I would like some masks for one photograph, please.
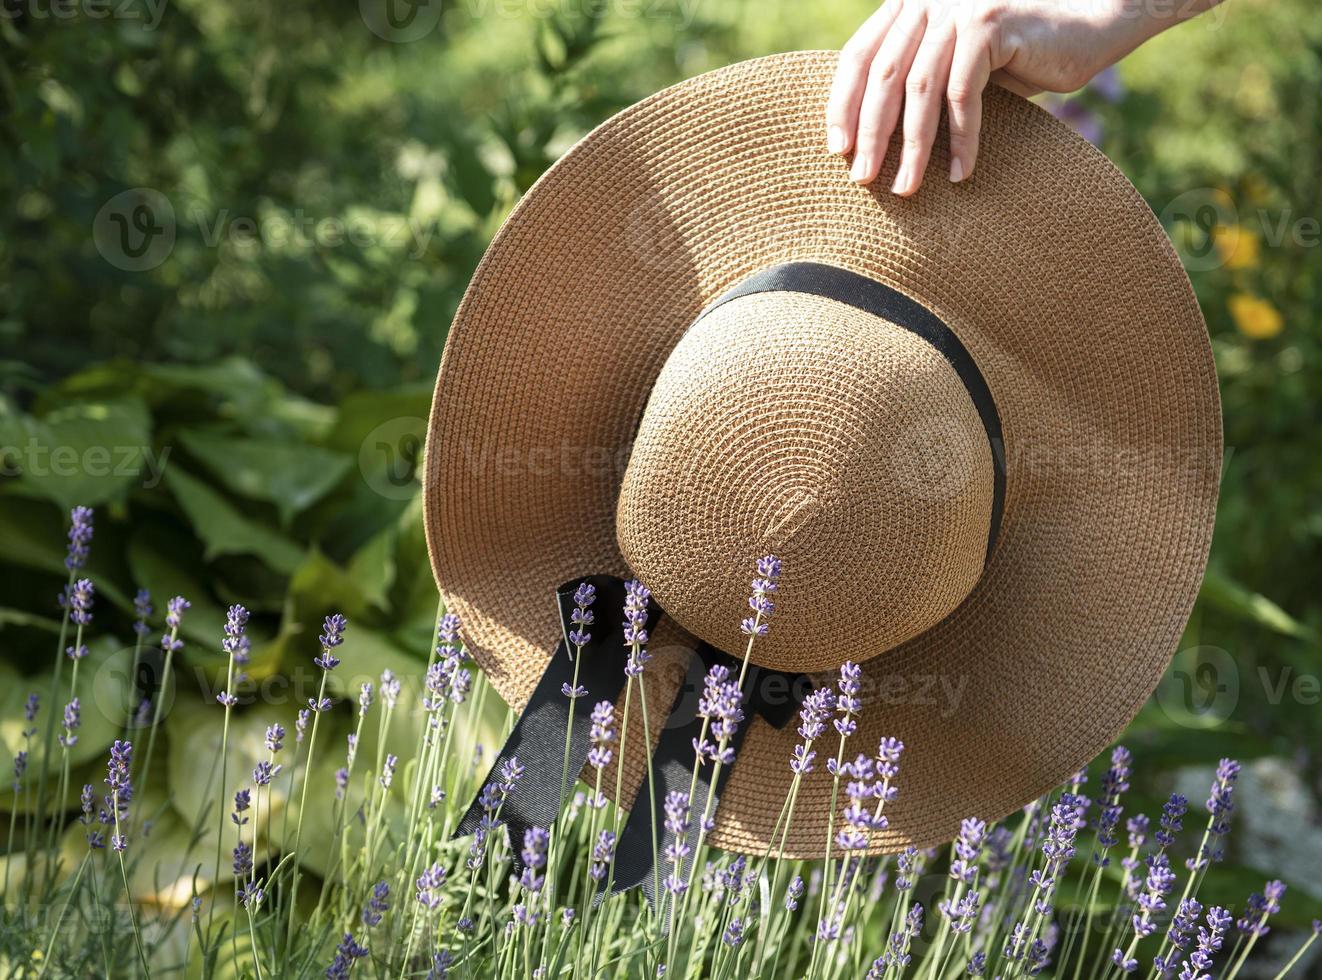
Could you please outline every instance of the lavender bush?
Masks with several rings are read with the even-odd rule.
[[[411,679],[387,670],[347,693],[334,672],[353,669],[354,630],[342,615],[327,616],[305,656],[317,686],[292,716],[264,717],[264,706],[239,704],[250,666],[247,609],[234,604],[223,624],[224,685],[201,716],[178,723],[212,734],[214,753],[152,761],[158,734],[179,716],[165,710],[165,694],[189,600],[170,598],[161,634],[163,677],[143,701],[130,704],[97,779],[81,783],[80,731],[89,720],[89,679],[80,670],[94,625],[95,582],[82,576],[94,535],[92,511],[77,507],[70,517],[62,623],[48,689],[28,695],[14,724],[13,803],[9,813],[1,954],[5,976],[372,977],[779,977],[949,980],[959,976],[1233,980],[1244,971],[1281,908],[1286,885],[1273,880],[1234,906],[1203,898],[1231,828],[1239,766],[1223,759],[1196,822],[1184,797],[1173,794],[1156,817],[1127,811],[1133,756],[1115,747],[1091,797],[1085,771],[998,826],[970,814],[950,847],[868,856],[894,807],[903,806],[903,743],[860,743],[860,668],[851,663],[801,704],[796,748],[785,762],[786,797],[771,844],[761,855],[721,855],[707,841],[720,803],[698,780],[735,763],[734,736],[745,722],[743,681],[757,641],[771,629],[782,564],[771,556],[758,562],[742,630],[748,638],[739,673],[717,666],[705,677],[689,792],[669,792],[662,809],[673,842],[655,849],[656,907],[636,891],[608,897],[625,814],[608,802],[608,769],[624,750],[631,712],[648,712],[647,589],[636,581],[626,587],[627,683],[618,705],[598,700],[591,712],[587,784],[563,771],[561,819],[510,841],[502,824],[502,807],[521,789],[522,764],[510,759],[486,786],[484,757],[509,723],[464,654],[456,616],[439,614],[430,661]],[[804,776],[821,765],[832,776],[832,805],[819,863],[781,860]],[[592,636],[596,592],[586,585],[577,591],[569,641],[577,655]],[[137,595],[133,677],[152,627],[153,597]],[[466,803],[477,793],[483,817],[474,836],[451,840]],[[1277,978],[1307,963],[1322,926],[1316,920]],[[564,698],[591,697],[575,678]]]

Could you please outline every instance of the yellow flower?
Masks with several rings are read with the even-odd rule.
[[[1243,293],[1236,293],[1229,298],[1228,303],[1229,311],[1239,331],[1248,338],[1256,340],[1268,339],[1280,333],[1284,323],[1282,314],[1266,300],[1259,297]]]
[[[1226,268],[1233,270],[1256,268],[1259,263],[1260,243],[1259,236],[1254,232],[1241,226],[1217,225],[1213,233],[1213,239],[1217,250]]]

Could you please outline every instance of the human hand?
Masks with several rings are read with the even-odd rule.
[[[902,197],[912,195],[920,186],[937,130],[943,101],[948,104],[951,182],[969,178],[977,160],[983,90],[990,80],[1026,97],[1042,91],[1068,92],[1084,86],[1093,76],[1160,31],[1215,5],[1220,0],[1192,0],[1183,4],[1154,3],[1145,6],[1132,0],[887,0],[844,46],[827,107],[827,147],[836,154],[854,153],[850,174],[857,183],[872,183],[883,166],[891,137],[898,127],[902,132],[901,159],[891,190]]]

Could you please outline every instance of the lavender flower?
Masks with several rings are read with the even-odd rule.
[[[368,955],[367,948],[356,943],[352,935],[346,932],[336,950],[336,954],[331,964],[325,972],[326,980],[348,980],[352,967],[356,961]]]
[[[1220,861],[1224,853],[1218,841],[1228,833],[1230,828],[1229,822],[1233,807],[1233,790],[1240,771],[1240,763],[1224,757],[1218,765],[1206,808],[1209,813],[1209,821],[1205,839],[1197,855],[1186,862],[1186,866],[1192,871],[1203,871],[1212,863]]]
[[[362,922],[369,927],[375,927],[381,922],[385,912],[389,910],[389,884],[383,880],[376,884],[370,897],[362,912]]]
[[[282,725],[276,723],[267,727],[264,740],[265,747],[270,753],[275,754],[282,750],[283,746],[283,741],[286,736],[286,731]]]
[[[1170,948],[1166,954],[1154,957],[1153,965],[1159,976],[1165,980],[1174,976],[1181,958],[1187,950],[1194,930],[1202,913],[1202,905],[1195,899],[1190,898],[1181,901],[1171,922],[1167,935],[1167,943]]]
[[[150,631],[147,621],[154,612],[149,593],[146,589],[139,589],[134,597],[135,621],[133,627],[135,633],[141,637],[146,636]]]
[[[624,635],[624,643],[639,649],[649,641],[646,625],[651,594],[649,589],[636,579],[625,583],[625,593],[624,616],[625,620]]]
[[[1166,908],[1165,898],[1173,886],[1176,876],[1170,868],[1168,858],[1163,854],[1156,854],[1149,861],[1149,868],[1143,891],[1138,898],[1139,911],[1132,916],[1132,922],[1136,935],[1141,938],[1151,935],[1155,930],[1154,917]]]
[[[306,735],[311,717],[311,709],[299,709],[295,724],[295,732],[296,742],[301,743],[304,739]]]
[[[242,815],[250,808],[251,800],[251,792],[246,788],[236,792],[234,799],[234,809],[230,816],[233,823],[237,826],[245,825],[248,821],[247,817]]]
[[[785,901],[785,907],[787,911],[792,912],[797,911],[799,907],[799,902],[803,895],[805,888],[805,884],[801,875],[795,875],[788,886]]]
[[[671,870],[664,883],[665,889],[673,895],[681,895],[686,891],[688,886],[682,875],[684,860],[692,853],[687,841],[690,830],[690,802],[688,794],[680,791],[672,791],[667,794],[664,804],[664,827],[674,837],[663,849],[663,855],[671,866]]]
[[[736,948],[742,944],[744,940],[744,925],[740,918],[736,917],[731,920],[722,937],[724,943],[732,948]]]
[[[693,743],[699,760],[704,758],[727,765],[733,762],[734,752],[727,744],[744,718],[742,707],[742,692],[737,682],[731,679],[729,669],[718,663],[710,669],[705,680],[704,692],[698,703],[698,714],[706,720],[711,739],[695,739]]]
[[[986,821],[970,818],[962,821],[958,837],[954,844],[955,857],[950,864],[949,875],[951,879],[966,884],[972,884],[977,874],[977,861],[987,834]]]
[[[591,641],[591,633],[586,629],[594,623],[594,615],[591,608],[596,598],[596,590],[594,586],[584,581],[577,588],[574,595],[575,608],[571,613],[571,622],[573,627],[568,635],[569,642],[580,648]]]
[[[520,878],[520,884],[527,892],[535,894],[540,892],[545,882],[544,874],[539,873],[545,868],[550,838],[550,832],[544,828],[533,826],[525,831],[522,849],[520,855],[525,866]]]
[[[774,612],[774,603],[770,597],[777,589],[781,571],[781,561],[770,555],[760,559],[757,564],[757,576],[752,583],[752,592],[747,603],[755,615],[745,618],[741,623],[741,630],[745,635],[761,637],[768,633],[769,625],[766,621]]]
[[[591,852],[591,863],[588,875],[595,881],[599,882],[605,879],[608,872],[609,865],[612,860],[616,843],[616,836],[611,830],[601,830]]]
[[[380,680],[380,690],[383,702],[389,711],[395,708],[401,688],[401,681],[388,669],[382,672]]]
[[[236,879],[245,877],[251,873],[253,866],[251,847],[240,839],[233,851],[232,871]]]
[[[132,743],[126,740],[116,740],[111,747],[107,771],[106,783],[110,790],[107,800],[110,822],[117,824],[127,816],[128,806],[132,799],[132,787],[130,779],[130,772],[132,756]],[[118,832],[111,836],[111,847],[119,853],[127,848],[127,838]]]
[[[339,665],[341,661],[334,657],[332,651],[342,644],[344,631],[347,627],[347,620],[343,615],[336,613],[325,617],[323,625],[323,631],[320,637],[321,655],[314,659],[314,664],[329,672]]]
[[[1180,980],[1210,980],[1210,971],[1215,955],[1222,948],[1226,933],[1234,919],[1229,911],[1220,907],[1213,907],[1208,910],[1206,917],[1207,926],[1198,928],[1198,946],[1184,964],[1180,972]]]
[[[795,746],[790,763],[791,771],[797,775],[807,774],[813,770],[816,752],[811,749],[812,743],[823,734],[835,701],[834,694],[830,688],[824,687],[815,690],[806,697],[800,709],[800,724],[798,731],[803,741]]]
[[[384,790],[388,791],[391,787],[395,770],[398,760],[396,755],[388,753],[384,761],[382,774],[379,778],[380,784]]]
[[[836,712],[842,716],[833,722],[835,728],[842,738],[853,735],[857,728],[857,724],[853,717],[861,711],[862,704],[858,697],[861,687],[861,667],[850,660],[841,665],[838,686],[840,693],[836,700]]]
[[[374,689],[371,682],[363,682],[360,687],[359,702],[359,714],[361,718],[366,716],[373,702]]]
[[[1252,893],[1248,899],[1246,912],[1236,924],[1239,931],[1256,939],[1267,935],[1271,930],[1266,924],[1268,918],[1280,911],[1280,899],[1285,895],[1286,887],[1279,879],[1266,882],[1263,893]]]
[[[441,905],[442,899],[439,893],[445,882],[447,876],[444,867],[438,863],[434,863],[423,871],[416,881],[416,898],[419,904],[428,911],[433,911]]]
[[[259,881],[246,881],[241,883],[237,891],[236,896],[245,909],[250,908],[254,909],[259,908],[265,896],[264,889]]]
[[[59,744],[66,749],[72,748],[78,742],[78,737],[75,733],[80,727],[80,698],[74,697],[64,706],[63,719],[64,733],[58,737]]]
[[[71,509],[67,551],[64,565],[71,572],[77,571],[84,567],[89,556],[91,543],[93,536],[93,509],[83,506],[77,506]]]
[[[89,624],[93,618],[91,612],[94,596],[94,585],[90,579],[83,578],[78,580],[67,588],[62,604],[69,609],[70,620],[74,623],[81,626]]]
[[[14,776],[13,785],[14,793],[16,797],[20,791],[22,781],[28,766],[28,751],[20,750],[14,755],[13,768]]]
[[[162,651],[167,654],[178,651],[184,644],[173,635],[180,629],[183,613],[192,606],[184,597],[176,595],[168,601],[167,606],[166,624],[169,631],[162,639]]]
[[[613,755],[610,746],[616,741],[616,732],[614,728],[614,711],[612,703],[608,701],[601,701],[596,704],[591,714],[591,723],[590,736],[593,746],[588,755],[589,764],[600,771],[610,763]]]
[[[253,771],[253,780],[255,785],[260,787],[270,785],[273,780],[283,767],[278,764],[274,764],[268,761],[263,760],[258,762]]]
[[[1162,850],[1174,845],[1177,833],[1182,829],[1182,821],[1188,807],[1188,802],[1187,798],[1175,792],[1163,806],[1162,814],[1159,820],[1159,829],[1153,837]]]
[[[250,642],[246,634],[246,626],[251,614],[241,605],[236,604],[229,607],[226,622],[223,629],[222,652],[229,656],[234,664],[241,667],[249,661]]]

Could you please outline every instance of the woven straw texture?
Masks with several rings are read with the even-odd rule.
[[[883,734],[907,743],[889,830],[876,836],[876,852],[949,840],[963,816],[1003,817],[1059,782],[1107,746],[1151,692],[1174,650],[1198,589],[1210,544],[1222,448],[1216,378],[1202,318],[1179,262],[1146,203],[1101,154],[1039,108],[1000,90],[988,90],[978,171],[965,184],[949,185],[943,133],[922,190],[908,201],[889,194],[896,153],[871,188],[849,182],[846,161],[825,152],[822,115],[836,56],[808,51],[739,64],[671,87],[609,120],[572,149],[522,200],[491,245],[451,326],[433,403],[424,476],[428,542],[436,578],[480,665],[508,703],[521,709],[560,637],[554,587],[586,573],[632,574],[622,545],[675,616],[653,637],[648,704],[668,706],[683,672],[674,652],[690,642],[680,624],[709,637],[735,636],[754,556],[766,534],[785,551],[785,574],[762,663],[824,672],[849,656],[864,661],[864,716],[846,751],[871,753]],[[984,570],[990,464],[983,433],[956,379],[893,327],[830,302],[777,293],[739,299],[687,330],[710,301],[752,273],[786,261],[827,262],[890,285],[938,315],[963,342],[986,380],[1000,415],[1008,455],[1005,511],[994,553]],[[765,847],[787,792],[794,727],[779,731],[753,720],[720,806],[713,844],[746,853]],[[804,781],[786,854],[821,856],[832,784],[822,765]],[[643,775],[638,711],[623,762],[626,802]],[[795,619],[825,627],[838,648],[777,640],[805,634]],[[897,444],[901,458],[881,477],[858,460]],[[941,465],[932,471],[920,447],[933,420]],[[935,472],[957,491],[921,494],[922,472]],[[755,389],[703,382],[737,370]],[[816,747],[834,755],[834,733]]]

